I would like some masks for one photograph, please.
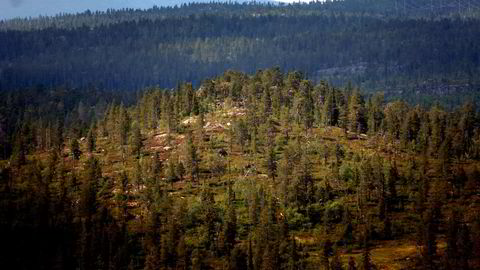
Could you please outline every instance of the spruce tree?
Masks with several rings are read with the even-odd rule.
[[[364,238],[364,246],[362,255],[362,259],[361,270],[371,270],[376,269],[375,266],[371,260],[370,248],[369,246],[367,233],[366,231]]]
[[[458,269],[458,259],[459,259],[457,243],[458,238],[459,226],[459,216],[457,211],[453,210],[449,218],[447,228],[447,240],[446,238],[447,245],[445,254],[446,264],[446,269]]]
[[[226,255],[230,254],[231,251],[235,245],[235,241],[237,232],[237,219],[235,206],[233,200],[233,198],[229,198],[226,212],[224,229],[225,241],[224,246],[226,250]]]
[[[274,181],[277,174],[277,161],[275,148],[273,146],[269,146],[267,151],[268,155],[267,157],[266,164],[268,175]]]
[[[141,131],[140,130],[139,125],[138,123],[133,126],[133,128],[132,135],[130,145],[132,154],[137,158],[139,158],[141,153],[141,150],[143,146]]]
[[[80,150],[80,146],[77,139],[73,138],[70,145],[72,157],[75,160],[79,160],[80,157],[82,152]]]
[[[193,183],[197,180],[199,171],[199,166],[200,160],[198,156],[197,149],[193,142],[193,136],[191,132],[189,132],[187,137],[186,152],[186,162],[188,173],[190,176]]]
[[[94,129],[92,128],[88,131],[87,138],[87,148],[90,153],[94,152],[96,149],[96,133]]]

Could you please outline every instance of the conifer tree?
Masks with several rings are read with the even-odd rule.
[[[178,179],[177,173],[176,170],[176,161],[174,158],[170,158],[168,162],[168,166],[166,174],[166,179],[169,184],[170,184],[172,189],[173,189],[173,183],[177,181]]]
[[[202,209],[202,218],[205,234],[203,240],[204,240],[205,248],[208,250],[214,251],[216,247],[215,244],[216,227],[217,213],[215,206],[215,202],[213,193],[207,188],[205,188],[202,193],[201,197]]]
[[[120,107],[119,112],[119,122],[118,127],[119,141],[121,145],[127,145],[128,141],[128,134],[130,130],[130,118],[126,109],[123,105],[123,103]]]
[[[362,255],[362,259],[361,270],[370,270],[377,269],[371,260],[370,248],[369,246],[367,233],[365,233],[364,240],[364,246]]]
[[[307,155],[308,154],[303,154],[300,158],[300,166],[297,167],[295,173],[296,180],[295,185],[295,195],[296,201],[299,206],[306,207],[312,200],[315,193],[315,190],[311,168],[311,163]]]
[[[240,119],[236,121],[234,129],[235,133],[235,137],[237,141],[238,145],[240,145],[243,153],[244,149],[244,146],[249,136],[248,132],[248,128],[246,124],[243,119]]]
[[[445,254],[446,264],[446,269],[458,269],[458,261],[457,261],[459,257],[457,244],[459,228],[459,216],[457,211],[453,210],[449,218],[447,228],[447,245]]]
[[[335,93],[335,89],[331,88],[329,88],[323,105],[322,116],[323,120],[322,121],[324,125],[329,126],[334,126],[337,124],[338,118],[338,109],[336,101]]]
[[[349,112],[348,118],[349,120],[349,129],[353,132],[363,133],[366,129],[366,124],[365,113],[364,102],[362,97],[358,92],[358,90],[355,90],[350,97],[348,110]]]
[[[177,247],[176,251],[177,255],[176,269],[183,270],[188,270],[189,268],[190,259],[188,247],[185,242],[185,237],[182,233],[182,236],[179,238]]]
[[[267,157],[266,164],[268,175],[274,181],[277,174],[277,161],[275,148],[273,146],[269,146],[267,151],[268,155]]]
[[[390,164],[387,176],[386,190],[387,194],[387,210],[389,211],[395,209],[396,206],[398,202],[397,191],[396,186],[399,181],[399,177],[396,164],[395,162],[392,164]]]
[[[186,163],[189,176],[190,175],[192,182],[195,182],[198,177],[200,160],[198,156],[197,149],[193,142],[193,137],[191,132],[189,132],[187,137],[186,152]]]
[[[235,206],[232,200],[230,198],[227,205],[227,206],[224,229],[225,241],[224,246],[226,250],[226,255],[230,254],[231,251],[235,245],[235,241],[237,232],[237,218],[236,213]]]
[[[312,96],[312,87],[309,81],[303,80],[300,84],[300,89],[302,101],[301,104],[301,116],[304,128],[307,130],[311,129],[313,125],[314,121],[314,104]]]
[[[271,116],[272,112],[272,104],[271,95],[269,87],[264,87],[263,98],[262,96],[263,110],[263,118],[261,119],[267,119]]]
[[[27,150],[24,141],[24,139],[19,136],[15,139],[15,143],[13,148],[13,152],[11,158],[14,164],[19,166],[21,165],[25,165],[26,163],[26,158]]]
[[[80,146],[77,139],[73,138],[71,141],[71,145],[70,145],[72,157],[74,160],[78,160],[79,159],[81,155]]]
[[[445,138],[445,114],[438,106],[434,106],[428,113],[429,115],[430,131],[429,141],[430,147],[430,151],[435,157],[439,153],[438,149],[441,148],[443,142]],[[446,152],[448,145],[444,144],[444,149],[439,152]]]
[[[140,130],[139,125],[138,123],[133,126],[133,128],[132,135],[130,144],[131,146],[131,151],[133,155],[137,158],[139,158],[141,153],[141,150],[143,146],[141,131]]]
[[[438,230],[439,215],[440,207],[437,205],[424,212],[424,214],[418,228],[417,233],[417,238],[418,244],[420,248],[422,257],[422,262],[424,269],[435,269],[435,259],[437,255],[437,242],[436,238]]]
[[[90,153],[94,152],[96,149],[96,133],[94,129],[92,128],[90,128],[87,135],[87,148]]]
[[[61,150],[64,142],[64,124],[63,120],[59,119],[57,119],[57,120],[54,127],[53,136],[53,141],[52,143],[53,147],[59,150]]]
[[[255,155],[258,151],[257,144],[257,129],[255,128],[253,128],[252,134],[250,140],[250,149],[251,153]]]
[[[182,161],[181,161],[177,162],[177,163],[175,167],[175,172],[177,176],[180,180],[181,181],[183,181],[186,170],[185,172],[185,168]]]

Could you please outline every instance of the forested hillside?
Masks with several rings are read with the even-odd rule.
[[[316,83],[323,78],[337,86],[344,86],[350,81],[368,91],[383,90],[387,98],[399,97],[413,103],[431,105],[434,99],[449,107],[457,106],[470,99],[478,100],[478,77],[480,58],[480,25],[477,14],[479,4],[475,1],[443,1],[443,5],[433,6],[432,1],[405,1],[401,9],[398,1],[371,1],[349,0],[319,3],[287,5],[259,4],[194,4],[173,8],[155,8],[147,10],[123,10],[23,20],[19,19],[0,22],[0,90],[11,90],[40,85],[51,87],[63,86],[77,88],[95,87],[110,90],[138,90],[148,86],[174,88],[179,81],[190,81],[197,87],[204,78],[218,75],[229,69],[252,73],[260,69],[277,66],[286,71],[301,70]]]
[[[0,260],[5,269],[357,269],[478,269],[480,265],[480,167],[480,116],[473,102],[466,103],[451,112],[437,105],[431,107],[413,106],[401,100],[386,102],[382,94],[366,95],[355,86],[335,87],[325,81],[313,82],[298,72],[283,73],[275,67],[248,75],[234,70],[204,81],[196,88],[189,83],[179,84],[174,90],[151,88],[131,96],[100,90],[71,90],[63,88],[38,88],[20,96],[18,91],[0,92],[1,132],[3,158],[0,162]]]

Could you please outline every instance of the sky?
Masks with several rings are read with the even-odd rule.
[[[191,1],[202,2],[201,0],[0,0],[0,19],[9,19],[17,17],[36,17],[40,15],[55,15],[61,13],[73,13],[82,12],[88,10],[106,10],[110,8],[116,9],[125,8],[137,8],[144,9],[153,7],[154,5],[163,6],[173,5]],[[300,2],[297,0],[277,0],[281,2]],[[302,2],[308,2],[308,0],[300,0]],[[202,0],[208,3],[211,0]]]

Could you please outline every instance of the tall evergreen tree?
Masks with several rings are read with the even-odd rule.
[[[192,181],[195,182],[198,177],[199,171],[199,167],[200,159],[198,155],[196,146],[194,144],[193,140],[193,136],[191,132],[189,132],[187,137],[186,152],[186,166],[188,170],[188,174],[190,175]]]
[[[81,154],[80,147],[80,146],[77,139],[75,138],[74,137],[71,141],[70,148],[72,156],[74,160],[78,160],[79,159]]]

